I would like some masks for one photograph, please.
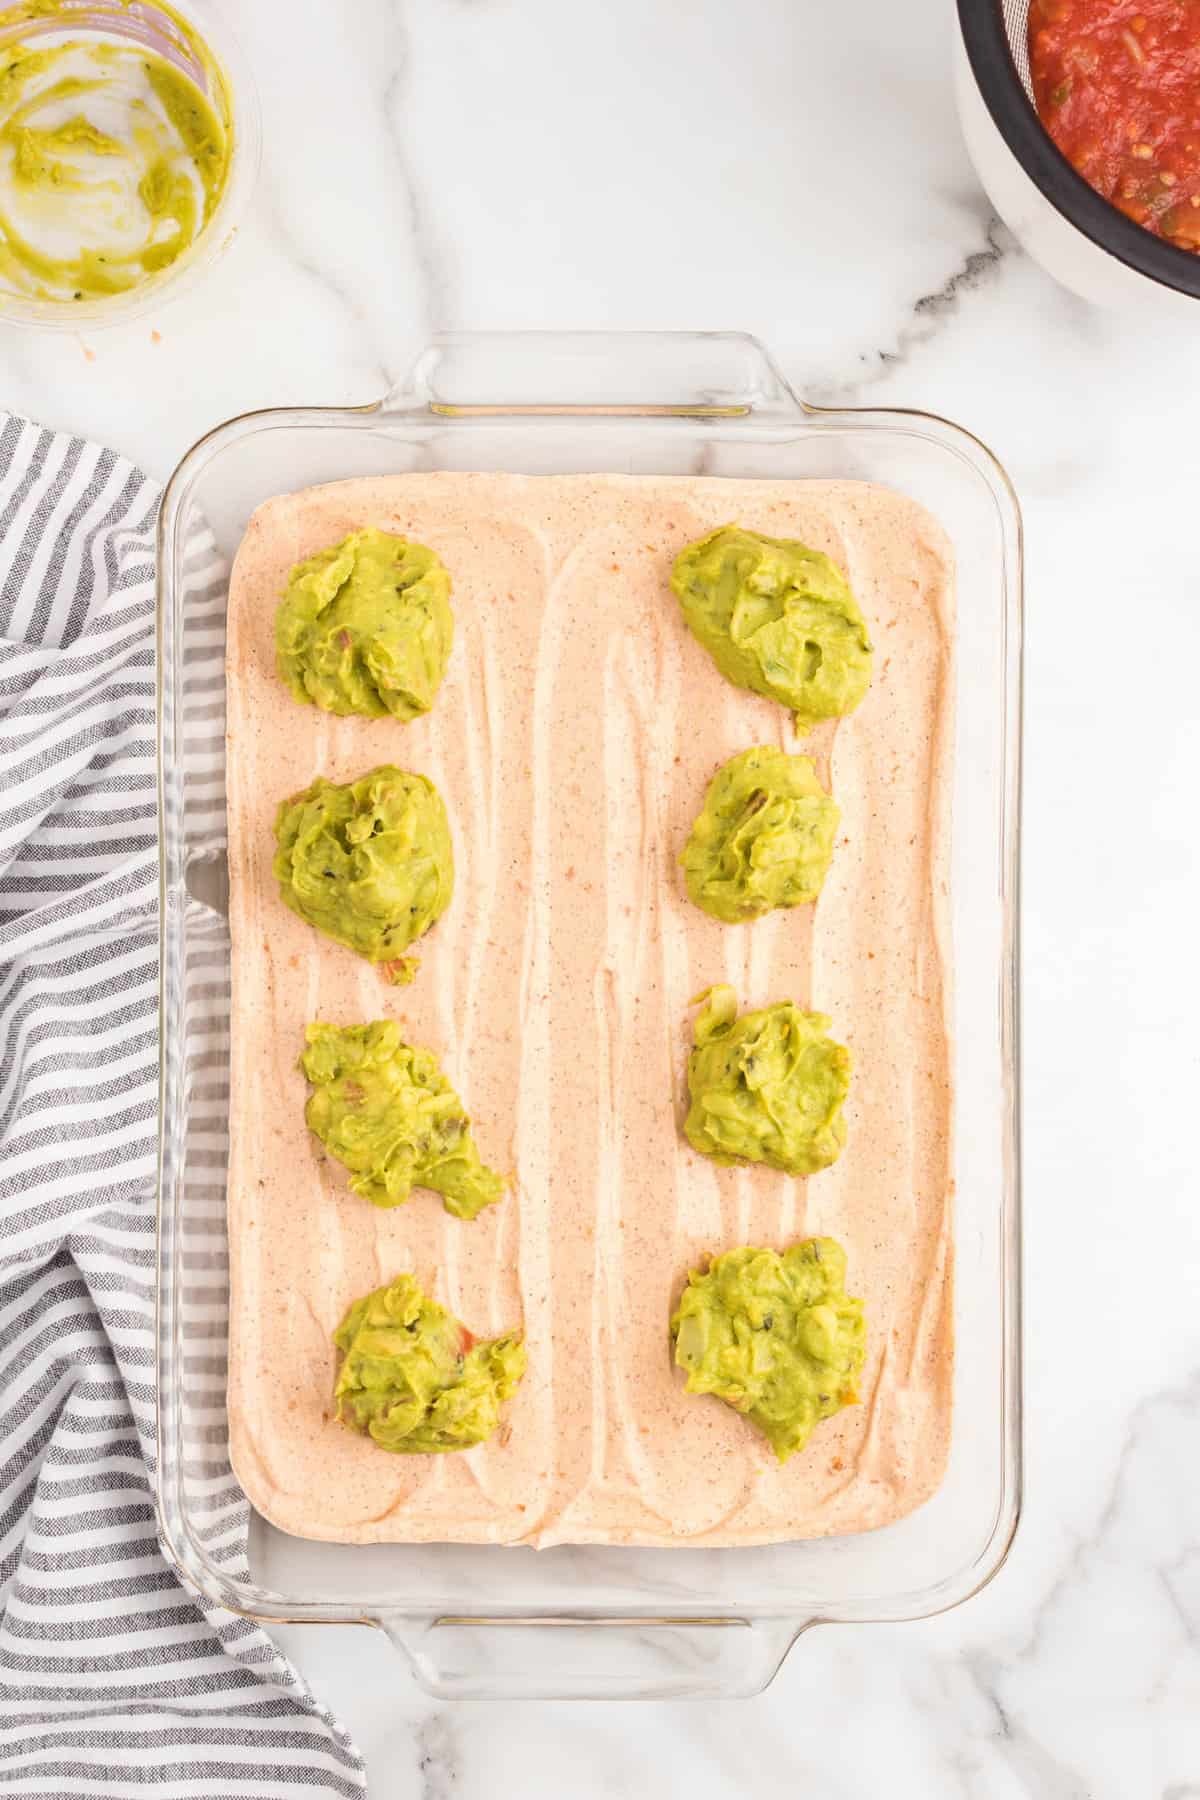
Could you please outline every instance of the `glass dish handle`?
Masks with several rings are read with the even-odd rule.
[[[381,1622],[394,1644],[408,1656],[419,1684],[431,1695],[448,1699],[661,1699],[695,1697],[751,1697],[767,1688],[803,1627],[781,1620],[553,1618],[430,1619],[384,1618]]]
[[[409,374],[379,404],[385,415],[432,414],[450,419],[495,416],[744,418],[750,415],[796,419],[804,410],[763,345],[751,335],[733,332],[573,332],[450,333],[436,337],[418,356]]]

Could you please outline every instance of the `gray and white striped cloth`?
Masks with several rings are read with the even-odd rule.
[[[306,1791],[352,1797],[366,1791],[357,1749],[256,1625],[200,1602],[182,1587],[159,1553],[148,1473],[153,1464],[154,1142],[157,1089],[157,868],[155,835],[154,526],[159,490],[114,453],[0,412],[0,1790],[47,1800],[154,1793],[219,1800]],[[239,1554],[243,1556],[249,1509],[241,1501]]]

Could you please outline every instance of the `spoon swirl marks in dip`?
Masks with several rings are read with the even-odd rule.
[[[730,924],[755,918],[774,908],[810,903],[817,898],[830,864],[840,811],[818,781],[811,758],[760,745],[732,757],[713,777],[681,858],[690,899],[707,913]]]
[[[276,616],[277,669],[297,700],[336,714],[409,720],[430,711],[446,669],[453,638],[450,576],[433,550],[369,526],[294,566]]]
[[[713,1395],[746,1416],[769,1440],[781,1464],[805,1446],[816,1424],[858,1400],[857,1382],[865,1360],[866,1335],[862,1301],[845,1293],[846,1254],[838,1243],[829,1238],[811,1238],[782,1252],[741,1246],[713,1259],[707,1272],[692,1271],[670,1324],[677,1365],[686,1371],[688,1393]]]
[[[378,1206],[390,1207],[405,1203],[415,1185],[441,1193],[448,1212],[468,1220],[503,1197],[504,1178],[483,1164],[470,1130],[470,1119],[431,1051],[406,1045],[394,1020],[342,1027],[317,1022],[306,1027],[307,1048],[300,1059],[303,1072],[314,1088],[306,1107],[306,1123],[330,1153],[353,1173],[351,1188]]]
[[[734,989],[719,984],[697,998],[706,1002],[694,1026],[695,1046],[688,1061],[688,1081],[691,1103],[684,1132],[693,1147],[719,1163],[760,1162],[792,1175],[805,1176],[830,1166],[840,1154],[847,1134],[841,1108],[849,1089],[851,1052],[826,1035],[830,1020],[824,1015],[800,1011],[790,1000],[738,1016]]]
[[[728,681],[777,701],[793,710],[797,731],[806,732],[822,720],[851,712],[862,700],[871,679],[872,647],[865,621],[843,573],[830,557],[795,540],[770,537],[735,526],[723,526],[684,548],[674,562],[670,584],[680,601],[686,623]]]
[[[497,1429],[501,1404],[513,1395],[525,1371],[526,1353],[520,1336],[512,1333],[481,1343],[450,1312],[426,1296],[410,1274],[403,1275],[355,1302],[334,1334],[334,1343],[345,1354],[335,1384],[336,1415],[343,1424],[370,1437],[382,1449],[401,1454],[459,1452],[487,1440]]]
[[[605,1546],[628,1562],[652,1547],[681,1557],[874,1530],[912,1513],[940,1484],[952,1432],[954,1204],[950,807],[956,767],[953,555],[935,520],[905,495],[859,482],[438,471],[371,477],[272,498],[251,519],[229,583],[227,788],[232,942],[229,1429],[233,1464],[253,1505],[280,1530],[336,1543]],[[783,1467],[747,1413],[688,1392],[667,1329],[691,1270],[738,1246],[787,1248],[816,1232],[843,1245],[868,1324],[861,1405],[844,1405]],[[877,640],[873,685],[852,719],[801,745],[780,702],[726,684],[687,628],[668,580],[677,554],[730,520],[827,552],[847,573]],[[350,784],[379,761],[421,771],[443,795],[454,839],[455,893],[445,917],[404,954],[422,958],[416,984],[401,990],[279,901],[272,862],[277,805],[316,776]],[[296,701],[276,669],[276,606],[296,563],[371,527],[435,548],[454,578],[455,650],[431,712],[408,726],[331,715]],[[482,1160],[509,1179],[503,1200],[465,1226],[430,1192],[388,1211],[349,1191],[353,1176],[304,1126],[309,1090],[296,1066],[312,1022],[358,1027],[392,1017],[404,1044],[429,1047],[466,1108]],[[521,1331],[530,1365],[490,1440],[456,1456],[389,1455],[333,1413],[334,1331],[350,1305],[404,1270],[483,1339]],[[833,858],[816,905],[728,925],[690,901],[677,863],[719,769],[764,744],[809,754],[842,813]],[[725,1117],[709,1115],[714,1161],[683,1133],[696,992],[729,981],[728,1019],[788,998],[826,1014],[855,1055],[845,1145],[835,1164],[805,1181],[740,1155],[780,1146],[744,1070],[718,1029],[697,1060],[707,1098],[721,1104],[720,1075],[732,1072]],[[829,1117],[843,1082],[836,1068],[808,1130],[825,1157],[839,1148]]]
[[[432,781],[390,765],[382,765],[349,784],[336,784],[318,776],[307,789],[280,804],[275,821],[276,852],[272,864],[284,902],[312,926],[373,962],[384,965],[390,980],[411,981],[416,964],[401,953],[432,926],[451,902],[454,880],[453,850],[444,804]]]

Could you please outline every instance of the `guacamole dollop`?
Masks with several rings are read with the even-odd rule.
[[[404,1274],[354,1303],[333,1336],[343,1358],[335,1383],[336,1416],[344,1425],[369,1436],[383,1449],[399,1454],[462,1451],[489,1438],[498,1426],[500,1405],[513,1395],[525,1371],[526,1353],[519,1333],[479,1343],[449,1311],[427,1297],[411,1274]]]
[[[705,1003],[694,1026],[695,1045],[688,1062],[688,1084],[691,1100],[684,1131],[693,1147],[720,1163],[760,1162],[795,1176],[809,1175],[834,1163],[847,1136],[841,1109],[850,1085],[851,1053],[826,1035],[830,1020],[822,1014],[803,1012],[789,1000],[738,1016],[734,989],[718,984],[699,997]]]
[[[811,758],[760,745],[732,757],[713,777],[681,858],[690,899],[710,915],[729,923],[752,919],[776,907],[790,907],[815,901],[831,862],[840,809],[820,785]]]
[[[381,765],[349,784],[336,784],[319,777],[304,791],[281,803],[275,820],[276,851],[272,865],[285,903],[311,925],[372,962],[382,964],[391,981],[411,981],[416,964],[401,953],[432,926],[450,904],[454,878],[453,852],[445,806],[432,781],[390,765]]]
[[[446,669],[453,637],[450,576],[433,550],[374,528],[364,528],[294,566],[275,618],[277,670],[298,700],[339,715],[392,716],[405,722],[430,710]]]
[[[440,1193],[448,1212],[469,1220],[503,1196],[504,1178],[482,1163],[463,1104],[431,1051],[405,1043],[394,1020],[342,1027],[324,1023],[309,1024],[300,1066],[313,1088],[306,1107],[306,1123],[332,1156],[352,1172],[351,1188],[379,1207],[393,1207],[405,1203],[415,1185]]]
[[[840,1245],[830,1238],[812,1238],[779,1252],[740,1246],[712,1259],[707,1273],[692,1271],[670,1324],[677,1365],[687,1373],[687,1392],[714,1395],[748,1417],[772,1445],[780,1464],[805,1446],[816,1424],[858,1400],[857,1381],[865,1360],[865,1324],[862,1301],[845,1293],[846,1257]]]
[[[730,524],[685,547],[674,563],[671,581],[689,627],[729,681],[777,701],[794,711],[797,730],[806,731],[822,720],[851,712],[861,701],[870,682],[872,648],[866,624],[842,571],[828,556],[795,540],[771,538]]]

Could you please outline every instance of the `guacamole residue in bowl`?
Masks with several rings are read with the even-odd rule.
[[[187,22],[164,6],[149,8],[143,22],[130,9],[99,6],[78,19],[55,0],[26,0],[16,7],[0,7],[0,310],[8,301],[71,310],[83,303],[110,300],[148,283],[184,259],[213,219],[229,181],[234,145],[232,103],[226,77],[208,47]]]

